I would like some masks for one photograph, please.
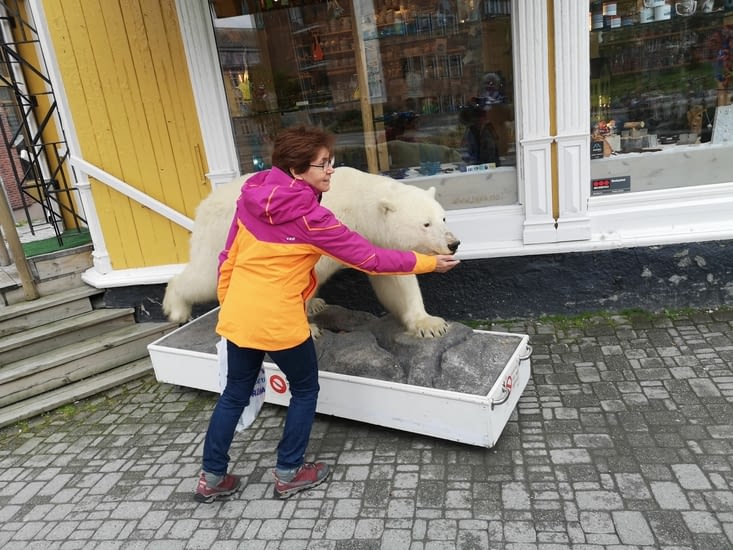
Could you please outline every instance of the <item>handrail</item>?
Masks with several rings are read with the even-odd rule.
[[[168,206],[144,193],[98,167],[85,160],[70,154],[71,165],[106,185],[121,193],[144,206],[160,214],[173,222],[190,231],[192,231],[194,223],[193,220]]]

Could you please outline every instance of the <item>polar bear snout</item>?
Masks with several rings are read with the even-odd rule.
[[[451,253],[455,253],[457,250],[461,242],[452,232],[446,231],[444,234],[444,241],[447,248]]]

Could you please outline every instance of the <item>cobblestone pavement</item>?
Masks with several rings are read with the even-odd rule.
[[[489,328],[531,334],[533,376],[495,449],[484,449],[318,415],[308,453],[335,465],[331,481],[286,501],[273,500],[271,471],[285,409],[267,403],[252,429],[236,437],[231,453],[234,471],[244,476],[245,488],[232,499],[204,506],[191,499],[199,466],[203,436],[216,395],[159,383],[151,376],[0,433],[0,547],[4,549],[106,549],[387,550],[498,549],[502,550],[733,549],[733,310],[653,316],[640,313],[572,321],[524,321]]]

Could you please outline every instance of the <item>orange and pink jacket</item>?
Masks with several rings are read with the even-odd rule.
[[[317,287],[315,264],[322,255],[327,255],[344,264],[369,274],[418,274],[434,271],[436,264],[435,257],[409,251],[400,251],[377,247],[339,221],[331,211],[320,205],[318,192],[306,182],[293,178],[277,168],[253,174],[243,185],[225,247],[219,257],[218,299],[221,306],[216,332],[239,346],[269,351],[291,348],[304,342],[310,334],[305,304]]]

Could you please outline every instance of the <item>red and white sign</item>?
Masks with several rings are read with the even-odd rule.
[[[276,393],[283,394],[287,391],[287,384],[284,378],[278,374],[270,375],[269,382],[271,387]]]
[[[517,363],[512,369],[510,373],[506,377],[503,382],[503,386],[507,391],[511,391],[513,386],[516,381],[517,383],[517,379],[519,372],[519,363]]]

